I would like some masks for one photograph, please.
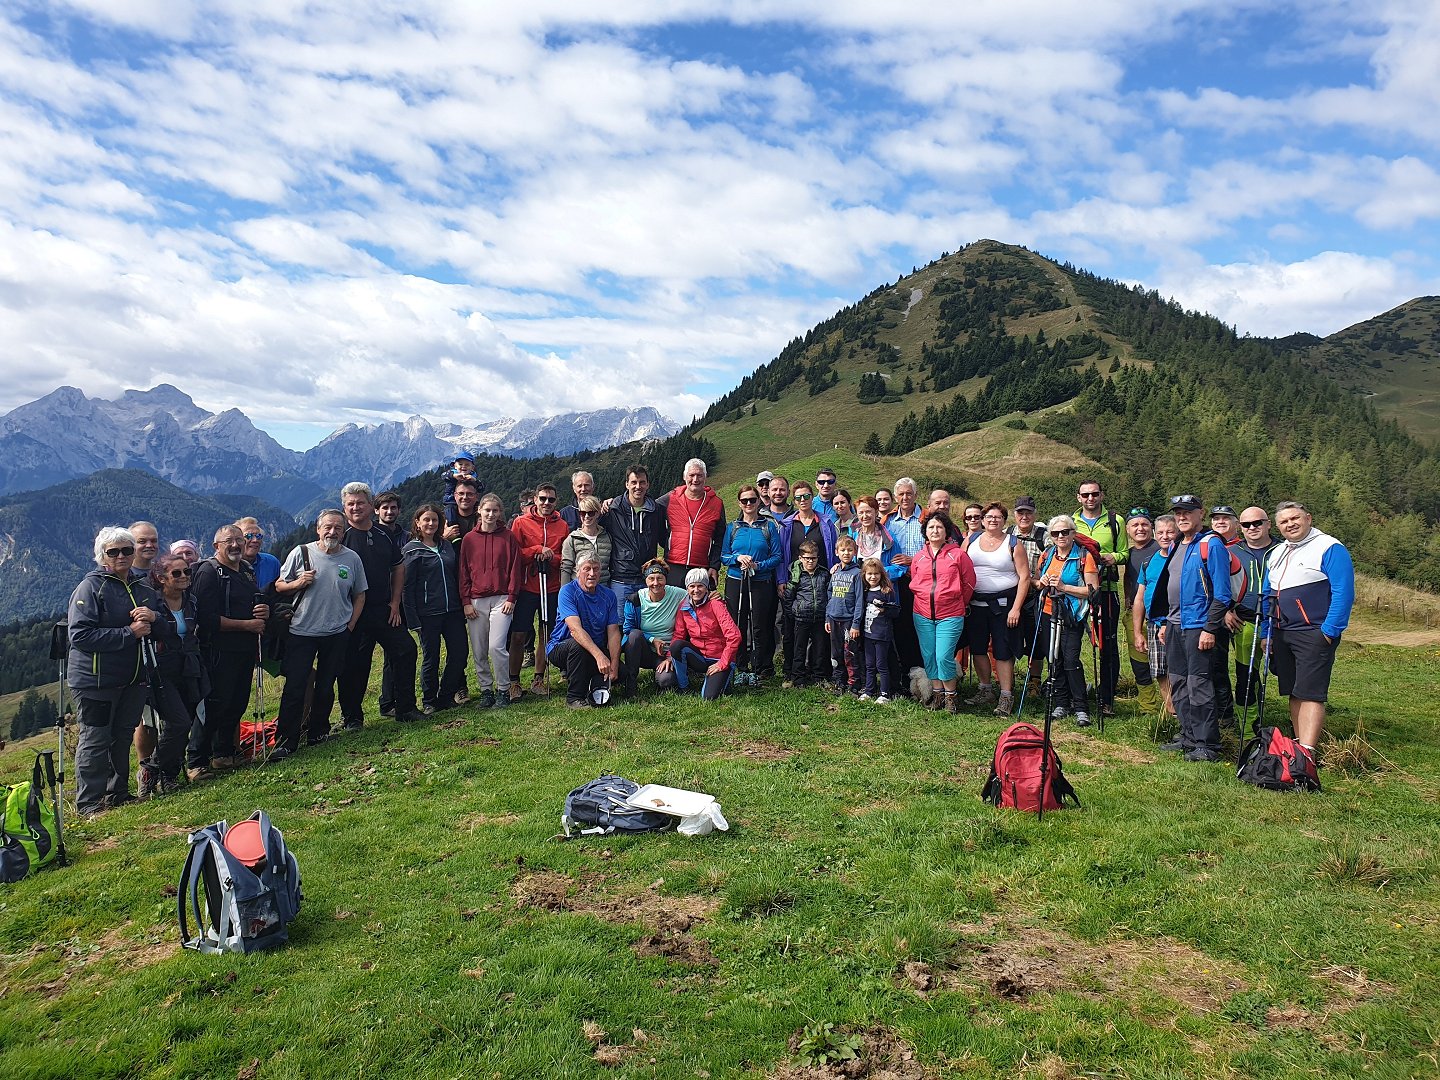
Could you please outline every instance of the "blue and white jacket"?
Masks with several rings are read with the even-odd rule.
[[[1300,541],[1277,544],[1266,557],[1264,595],[1275,629],[1291,631],[1317,628],[1332,641],[1338,639],[1346,628],[1354,600],[1354,566],[1348,550],[1334,538],[1313,527]]]

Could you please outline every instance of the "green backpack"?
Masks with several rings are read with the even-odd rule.
[[[4,795],[0,820],[0,882],[9,883],[21,880],[39,868],[53,862],[63,864],[65,860],[63,841],[57,821],[58,792],[52,751],[37,752],[31,780],[1,789]]]

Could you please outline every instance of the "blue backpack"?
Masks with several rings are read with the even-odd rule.
[[[616,831],[631,832],[660,831],[674,827],[679,821],[676,817],[627,805],[626,799],[641,786],[623,777],[606,774],[575,789],[567,796],[561,822],[565,837],[576,835],[607,835]]]
[[[302,898],[298,864],[264,811],[258,811],[247,820],[256,822],[263,854],[246,864],[225,843],[230,828],[224,820],[190,834],[189,850],[180,879],[177,901],[183,947],[205,953],[247,953],[284,944],[288,939],[288,927],[298,913]]]

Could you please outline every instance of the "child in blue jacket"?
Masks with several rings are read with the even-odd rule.
[[[834,667],[834,690],[842,694],[847,688],[858,696],[864,683],[864,661],[859,643],[860,631],[854,628],[856,611],[859,607],[864,584],[861,567],[855,560],[856,544],[853,538],[842,534],[836,542],[835,549],[838,563],[832,570],[830,582],[830,596],[825,613],[825,629],[830,639],[831,656]]]

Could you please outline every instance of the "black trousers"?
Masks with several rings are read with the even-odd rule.
[[[596,659],[590,652],[572,639],[567,639],[552,647],[546,655],[550,663],[565,671],[567,680],[566,702],[589,702],[592,689],[601,683]]]
[[[1092,602],[1100,615],[1101,637],[1097,694],[1100,706],[1113,706],[1120,671],[1119,652],[1119,633],[1118,616],[1120,603],[1118,595],[1107,587],[1103,587]]]
[[[741,646],[736,659],[737,670],[752,672],[763,677],[773,674],[773,663],[775,648],[775,613],[777,596],[775,580],[727,578],[725,593],[726,606],[741,633]]]
[[[1215,642],[1210,662],[1216,712],[1218,721],[1223,726],[1234,726],[1236,722],[1235,700],[1231,685],[1229,656],[1232,636],[1228,629],[1221,629],[1215,636]]]
[[[798,682],[824,683],[831,677],[830,658],[830,642],[824,627],[824,617],[812,619],[794,619],[794,657],[791,677]]]
[[[335,686],[346,661],[349,633],[343,630],[338,634],[322,637],[310,637],[294,634],[288,636],[284,664],[285,683],[281,698],[276,731],[277,744],[293,752],[299,747],[301,721],[305,714],[305,699],[311,671],[315,672],[313,697],[309,711],[308,736],[313,739],[328,733],[335,694]]]
[[[469,649],[469,638],[465,618],[460,610],[436,615],[422,615],[419,633],[421,656],[421,675],[422,703],[434,707],[447,707],[453,702],[455,694],[465,687]],[[440,673],[440,656],[442,639],[444,643],[446,658],[442,677]],[[389,672],[389,660],[387,656],[385,671]],[[386,703],[382,692],[382,705]]]
[[[248,708],[257,658],[255,653],[226,651],[213,653],[209,661],[211,691],[205,702],[204,720],[192,735],[187,752],[187,764],[193,768],[207,766],[211,757],[232,757],[236,754],[238,726]]]
[[[864,682],[864,661],[862,644],[859,638],[853,641],[849,639],[850,625],[849,620],[834,620],[829,635],[835,685],[840,688],[849,687],[858,692]]]
[[[398,716],[416,710],[416,643],[407,629],[388,625],[388,605],[382,605],[381,611],[373,616],[364,613],[349,635],[344,667],[339,680],[338,697],[342,719],[349,721],[363,719],[363,701],[371,671],[374,649],[378,645],[393,665],[395,705]]]
[[[913,618],[913,607],[914,597],[909,585],[910,578],[908,572],[894,583],[900,601],[901,609],[900,615],[894,622],[894,653],[898,656],[899,674],[907,676],[912,667],[924,666]],[[904,684],[908,679],[900,679]]]

